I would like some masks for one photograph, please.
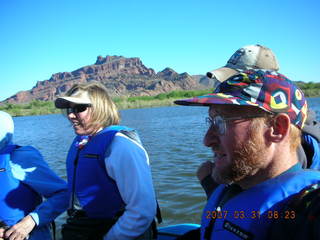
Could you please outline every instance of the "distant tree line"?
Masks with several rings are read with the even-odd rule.
[[[173,105],[173,101],[176,99],[185,98],[190,98],[196,96],[203,95],[212,92],[212,88],[207,90],[183,91],[174,91],[167,93],[162,93],[155,96],[145,96],[123,97],[118,97],[112,98],[119,109],[138,108],[160,106],[168,106]],[[57,113],[61,113],[60,109],[56,109],[52,101],[46,101],[34,100],[28,103],[18,104],[6,103],[0,106],[0,110],[5,111],[9,113],[13,116],[40,115]]]
[[[41,115],[45,114],[56,113],[60,112],[59,110],[55,108],[54,103],[51,101],[46,101],[34,100],[28,103],[18,104],[7,103],[3,105],[0,106],[0,110],[5,111],[9,113],[13,116],[37,115]]]
[[[320,97],[320,82],[307,82],[309,83],[301,82],[296,82],[296,83],[301,89],[304,93],[306,97]]]
[[[212,92],[214,89],[207,89],[205,90],[196,90],[176,91],[172,91],[167,93],[163,93],[153,96],[144,96],[122,97],[117,97],[113,98],[113,100],[119,109],[138,108],[150,107],[161,106],[167,106],[174,105],[173,101],[177,99],[190,98],[196,96],[204,95]],[[38,115],[58,113],[62,112],[58,109],[56,109],[52,101],[46,101],[34,100],[29,103],[21,104],[17,104],[7,103],[0,106],[0,110],[5,111],[9,113],[13,116]],[[320,97],[320,83],[315,83],[311,82],[307,83],[301,82],[295,82],[304,92],[306,97]]]

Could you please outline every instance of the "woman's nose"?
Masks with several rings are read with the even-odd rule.
[[[76,117],[75,113],[71,112],[70,112],[67,114],[69,120],[70,119],[75,119]]]

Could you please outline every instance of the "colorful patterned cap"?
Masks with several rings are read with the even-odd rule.
[[[302,129],[307,116],[307,103],[303,93],[294,83],[285,76],[274,71],[260,70],[248,70],[232,77],[218,85],[212,94],[197,97],[190,99],[178,100],[174,102],[180,105],[209,106],[215,104],[230,104],[246,106],[255,106],[272,113],[287,113],[291,119],[291,123]]]

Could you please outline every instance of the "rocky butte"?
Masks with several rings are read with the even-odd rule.
[[[105,56],[107,57],[98,56],[95,64],[83,67],[71,72],[61,72],[52,75],[50,79],[42,81],[38,81],[36,85],[30,90],[26,91],[21,91],[5,100],[4,102],[13,103],[26,103],[35,100],[50,101],[54,100],[57,96],[62,95],[75,83],[89,82],[94,80],[103,83],[109,91],[110,96],[129,96],[156,95],[160,93],[169,92],[175,90],[193,90],[210,88],[214,86],[215,82],[202,75],[198,75],[192,76],[186,73],[179,74],[172,69],[167,68],[157,73],[151,68],[146,67],[139,58],[127,58],[120,56]]]

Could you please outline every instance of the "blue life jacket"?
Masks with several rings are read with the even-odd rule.
[[[17,145],[8,145],[5,150],[1,151],[0,156],[0,182],[1,186],[0,195],[0,221],[4,221],[7,225],[12,226],[35,209],[38,204],[42,202],[40,195],[28,186],[19,180],[15,178],[12,172],[10,161],[11,153],[16,149]]]
[[[320,170],[320,146],[318,141],[312,136],[308,134],[303,134],[303,136],[302,136],[304,140],[308,145],[308,147],[310,150],[312,159],[311,160],[311,164],[309,168],[312,169]]]
[[[90,139],[88,143],[81,149],[77,148],[76,144],[79,140],[81,136],[77,136],[70,148],[67,159],[68,188],[72,195],[74,193],[82,208],[88,217],[93,218],[101,218],[110,219],[114,218],[119,211],[124,210],[125,204],[121,197],[115,181],[108,175],[105,166],[105,154],[107,149],[110,145],[116,133],[121,130],[130,131],[133,130],[122,126],[111,126],[104,129]]]
[[[281,211],[284,207],[290,197],[311,184],[320,182],[320,172],[312,170],[299,170],[292,172],[287,172],[282,174],[277,177],[270,179],[242,192],[230,199],[219,209],[219,203],[226,189],[226,185],[220,185],[211,196],[205,208],[202,216],[201,231],[201,239],[223,239],[227,240],[252,239],[257,239],[262,240],[267,239],[267,233],[271,222],[280,217],[289,221],[295,217],[295,212],[289,211]]]

